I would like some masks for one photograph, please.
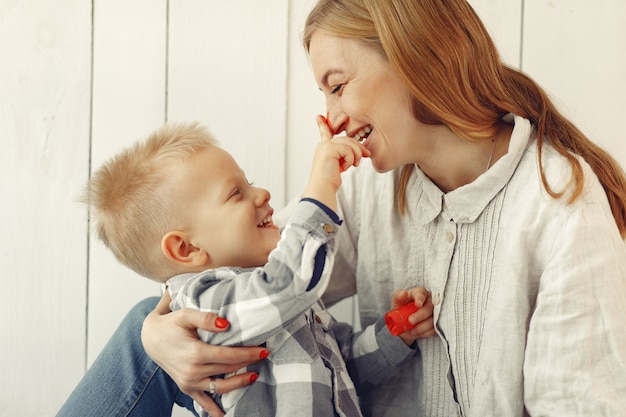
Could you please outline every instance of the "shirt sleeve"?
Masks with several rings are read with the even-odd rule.
[[[334,264],[329,284],[327,289],[323,296],[324,304],[329,307],[344,299],[357,294],[356,278],[358,241],[361,217],[360,210],[362,183],[363,167],[367,165],[367,160],[364,163],[345,172],[342,178],[342,185],[339,189],[337,195],[338,212],[344,222],[340,231],[336,237],[336,244],[337,250]]]
[[[321,296],[328,284],[335,253],[334,237],[341,224],[337,216],[314,201],[301,201],[293,212],[290,221],[284,229],[277,247],[270,255],[267,265],[251,270],[238,270],[231,268],[220,268],[206,271],[187,280],[174,299],[174,306],[180,308],[189,307],[204,311],[211,311],[227,319],[231,323],[227,332],[213,333],[198,330],[201,340],[220,345],[258,345],[295,318],[311,307]]]
[[[593,202],[581,205],[563,215],[559,230],[552,231],[556,236],[553,247],[548,256],[548,263],[542,274],[535,308],[529,323],[524,369],[524,403],[530,415],[559,416],[611,416],[623,414],[626,407],[626,306],[626,248],[618,233],[612,216],[605,204]]]
[[[377,322],[369,326],[365,330],[353,333],[353,329],[349,324],[332,321],[332,329],[345,361],[352,380],[358,393],[374,385],[378,385],[385,382],[397,373],[417,351],[415,342],[410,348],[398,337],[391,335],[385,323],[384,318],[381,317]]]
[[[359,187],[358,183],[360,167],[354,167],[344,173],[342,179],[342,187],[338,190],[337,197],[340,216],[343,220],[342,227],[335,236],[336,244],[336,252],[329,282],[322,298],[325,305],[329,307],[344,299],[356,294],[356,271],[358,226],[360,217],[357,205],[359,197],[358,191]],[[299,196],[290,202],[274,216],[274,221],[280,227],[284,227],[300,202]]]

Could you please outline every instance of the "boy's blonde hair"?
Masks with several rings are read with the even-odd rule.
[[[98,237],[113,253],[118,260],[138,273],[149,278],[164,282],[176,273],[172,265],[166,260],[161,251],[161,239],[167,232],[176,228],[180,218],[179,203],[173,199],[170,192],[172,185],[170,179],[173,168],[194,153],[212,146],[216,146],[217,142],[207,129],[196,122],[186,123],[167,124],[153,133],[143,141],[138,142],[123,150],[103,164],[92,176],[88,182],[81,200],[91,207],[90,222]]]

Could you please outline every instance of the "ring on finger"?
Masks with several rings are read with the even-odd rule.
[[[214,394],[216,393],[216,388],[215,381],[211,381],[209,385],[209,394],[213,395]]]

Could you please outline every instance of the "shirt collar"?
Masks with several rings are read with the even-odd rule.
[[[186,273],[177,275],[167,280],[166,285],[172,299],[179,293],[183,286],[189,279],[195,275],[194,273]]]

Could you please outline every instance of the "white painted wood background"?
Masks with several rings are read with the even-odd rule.
[[[311,151],[318,137],[313,115],[325,113],[323,99],[314,83],[299,41],[303,20],[314,0],[91,0],[0,0],[0,280],[6,297],[0,305],[0,417],[53,416],[130,307],[144,297],[159,294],[159,286],[120,267],[100,244],[87,236],[87,210],[74,201],[91,170],[121,148],[168,121],[193,119],[205,122],[256,183],[272,190],[274,207],[279,208],[304,188]],[[622,0],[470,0],[491,30],[506,61],[526,71],[543,85],[587,134],[614,154],[626,166],[623,125],[626,118],[626,3]],[[352,320],[352,303],[345,303],[335,310],[343,320]]]

